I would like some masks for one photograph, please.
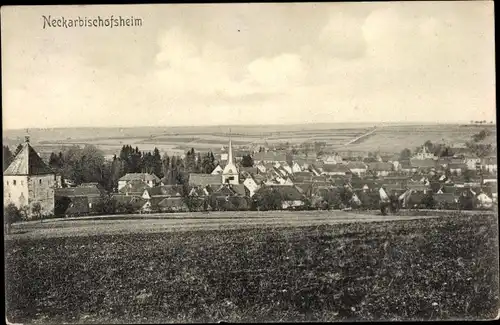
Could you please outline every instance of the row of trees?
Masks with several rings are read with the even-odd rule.
[[[187,183],[187,173],[210,173],[215,167],[215,157],[211,151],[202,156],[200,152],[196,153],[194,149],[188,151],[184,159],[178,156],[161,155],[157,147],[151,152],[141,152],[138,147],[127,145],[123,146],[118,156],[116,154],[111,161],[105,161],[103,152],[90,144],[82,148],[75,146],[58,153],[51,153],[48,165],[65,179],[70,179],[76,184],[91,182],[97,182],[110,191],[116,190],[118,180],[127,173],[153,173],[171,185]]]

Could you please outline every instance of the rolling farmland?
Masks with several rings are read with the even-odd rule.
[[[464,143],[470,140],[471,136],[484,129],[492,130],[494,134],[482,142],[496,143],[496,136],[495,125],[411,125],[378,125],[375,130],[373,125],[340,124],[334,125],[319,125],[287,126],[275,126],[261,127],[251,126],[171,128],[129,128],[89,129],[85,128],[69,129],[44,129],[30,130],[30,135],[35,148],[44,155],[57,150],[65,146],[90,144],[98,147],[106,154],[110,155],[118,153],[123,145],[128,144],[146,151],[152,150],[156,147],[162,152],[166,152],[170,154],[179,154],[191,148],[198,150],[212,150],[218,152],[222,146],[227,145],[230,127],[233,146],[247,147],[263,145],[270,146],[280,144],[300,145],[305,143],[324,142],[329,150],[350,150],[360,152],[374,151],[389,152],[399,152],[405,148],[413,149],[428,140],[433,142]],[[3,135],[4,143],[13,147],[22,141],[25,134],[22,130],[6,130]]]

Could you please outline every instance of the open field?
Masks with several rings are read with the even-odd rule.
[[[368,320],[489,319],[496,317],[498,309],[498,239],[497,217],[491,214],[476,214],[442,218],[277,228],[271,227],[244,229],[146,233],[133,233],[118,235],[74,236],[45,239],[11,238],[6,241],[7,317],[11,323],[143,323],[232,321],[236,322],[273,321],[333,321],[359,319]]]
[[[421,126],[409,128],[398,126],[389,126],[379,129],[372,135],[359,142],[348,145],[348,149],[358,151],[374,151],[379,150],[383,152],[393,152],[397,153],[406,148],[413,150],[415,147],[420,146],[428,140],[434,143],[442,143],[443,141],[450,144],[457,143],[464,143],[471,140],[472,136],[484,129],[488,129],[492,131],[493,135],[484,141],[496,144],[496,125],[474,126],[443,125],[438,127],[434,126]]]
[[[484,129],[490,129],[496,134],[495,125],[401,125],[391,124],[378,126],[374,133],[353,142],[356,138],[372,130],[374,125],[358,124],[343,124],[329,125],[317,124],[319,125],[253,127],[249,126],[172,128],[110,128],[96,129],[90,128],[64,129],[30,130],[32,142],[37,150],[42,153],[49,153],[65,145],[75,144],[79,145],[90,144],[97,146],[108,155],[118,153],[123,145],[128,144],[138,147],[142,150],[151,150],[156,146],[163,152],[175,153],[193,148],[197,150],[213,150],[217,152],[223,145],[227,145],[229,128],[231,128],[233,144],[239,146],[266,144],[290,143],[295,145],[303,143],[325,142],[327,148],[357,151],[366,151],[399,152],[405,148],[413,149],[421,145],[427,140],[434,142],[463,143],[470,140],[472,135]],[[4,143],[13,147],[23,141],[25,131],[16,130],[12,131],[6,130],[3,135]],[[487,138],[483,142],[496,143],[496,135]]]
[[[201,229],[205,230],[279,227],[296,226],[307,226],[325,224],[333,224],[359,222],[370,222],[394,220],[406,220],[445,217],[450,215],[450,212],[436,211],[425,211],[387,216],[382,216],[379,211],[361,211],[351,212],[336,210],[330,211],[285,211],[259,212],[255,211],[237,212],[220,212],[202,213],[204,212],[140,214],[116,215],[50,219],[39,221],[30,221],[13,224],[13,232],[9,237],[18,239],[25,238],[40,238],[78,236],[143,233],[188,231]]]

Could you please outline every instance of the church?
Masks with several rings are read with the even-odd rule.
[[[222,172],[222,184],[239,184],[239,175],[238,170],[234,162],[231,138],[229,138],[229,142],[228,153],[227,163]]]
[[[16,207],[25,212],[28,218],[32,218],[33,214],[33,205],[38,202],[41,207],[40,215],[52,215],[54,212],[55,201],[54,194],[54,189],[56,185],[56,179],[55,174],[44,162],[38,154],[32,147],[29,142],[29,137],[26,137],[25,143],[12,162],[4,172],[3,180],[4,190],[4,206],[13,203]]]

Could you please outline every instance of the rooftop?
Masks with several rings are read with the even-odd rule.
[[[44,175],[55,174],[45,163],[35,150],[31,146],[28,141],[27,141],[11,163],[4,172],[4,175]]]

